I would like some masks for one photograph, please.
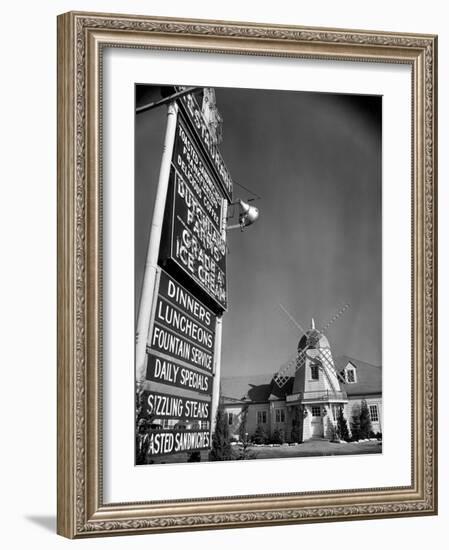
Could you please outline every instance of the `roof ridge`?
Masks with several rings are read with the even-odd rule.
[[[227,376],[223,376],[220,378],[225,379],[236,379],[253,378],[257,377],[262,378],[262,377],[266,378],[271,377],[270,380],[273,378],[275,373],[260,373],[256,374],[237,375]]]
[[[348,355],[340,355],[335,358],[336,362],[337,361],[341,359],[346,359],[357,363],[361,363],[367,366],[375,368],[382,368],[382,365],[376,365],[353,357]]]

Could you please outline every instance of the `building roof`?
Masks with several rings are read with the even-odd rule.
[[[270,373],[265,375],[226,377],[221,378],[221,394],[225,403],[231,403],[236,401],[253,402],[266,402],[270,400],[283,399],[292,391],[293,377],[280,389]]]
[[[342,356],[335,359],[334,362],[337,372],[342,372],[349,362],[356,368],[357,380],[355,383],[344,383],[340,380],[342,390],[346,392],[348,396],[370,394],[382,394],[382,367],[373,365],[347,356]]]
[[[293,375],[281,389],[279,387],[270,373],[265,375],[242,376],[228,377],[222,377],[221,382],[221,394],[225,404],[231,404],[237,402],[257,403],[266,402],[271,400],[284,399],[286,395],[291,395],[293,388],[294,375]],[[349,397],[357,395],[382,394],[382,367],[373,365],[347,356],[335,358],[334,362],[337,372],[342,372],[349,362],[356,368],[357,376],[357,383],[344,383],[340,380],[342,390],[346,392]]]

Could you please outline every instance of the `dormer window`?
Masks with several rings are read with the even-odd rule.
[[[350,383],[355,383],[357,382],[356,371],[355,367],[354,367],[350,364],[346,367],[345,372],[345,378],[347,383],[352,384]]]

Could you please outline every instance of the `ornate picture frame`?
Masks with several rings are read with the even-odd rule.
[[[58,17],[58,512],[57,529],[59,534],[71,538],[112,535],[275,525],[312,522],[428,515],[437,514],[437,241],[436,226],[437,174],[437,36],[429,35],[297,27],[122,15],[69,12]],[[403,486],[237,496],[219,496],[200,499],[154,500],[150,493],[146,502],[104,503],[102,430],[103,316],[102,210],[103,206],[102,111],[102,58],[105,48],[202,52],[206,54],[233,54],[279,58],[317,59],[329,61],[370,62],[407,65],[411,68],[412,128],[411,278],[412,282],[411,341],[411,485]]]

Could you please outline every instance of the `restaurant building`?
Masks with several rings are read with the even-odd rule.
[[[260,425],[269,440],[276,433],[281,433],[286,442],[303,441],[315,438],[331,438],[332,428],[337,426],[337,415],[341,407],[350,429],[353,415],[364,399],[367,403],[374,434],[382,433],[382,368],[347,356],[338,357],[334,360],[327,337],[313,327],[299,340],[296,370],[283,385],[278,385],[275,374],[221,378],[221,401],[224,408],[231,436],[238,440],[245,433],[252,437]]]

